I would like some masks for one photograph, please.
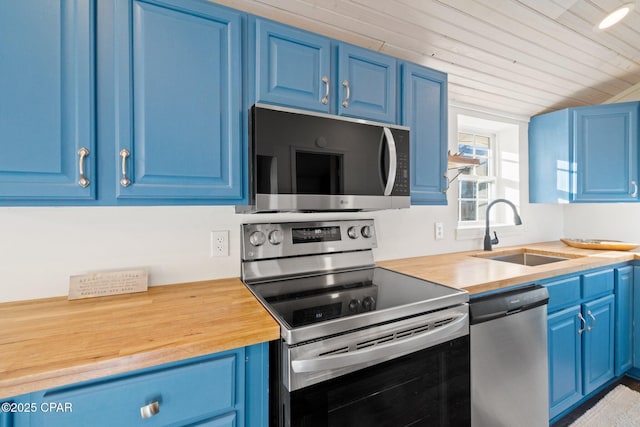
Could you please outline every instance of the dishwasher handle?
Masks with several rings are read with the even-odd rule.
[[[541,306],[546,305],[549,299],[547,288],[540,285],[529,285],[515,289],[496,293],[471,299],[469,304],[470,314],[470,324],[472,325],[512,315]]]

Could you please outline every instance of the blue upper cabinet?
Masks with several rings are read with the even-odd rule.
[[[338,103],[338,114],[347,116],[362,118],[385,122],[395,123],[397,119],[396,112],[396,106],[397,64],[395,58],[355,46],[339,42],[338,49],[338,78],[336,83],[339,89]]]
[[[145,2],[133,0],[116,0],[115,35],[115,105],[116,143],[112,152],[115,178],[109,184],[119,200],[169,200],[180,203],[236,203],[243,198],[243,163],[241,111],[242,97],[241,57],[242,53],[242,17],[240,13],[205,2],[192,0],[182,1]]]
[[[405,63],[402,67],[402,124],[411,128],[411,163],[410,168],[411,204],[446,204],[447,136],[447,74],[413,64]]]
[[[253,23],[249,43],[254,63],[250,70],[250,75],[255,68],[255,73],[249,84],[249,92],[254,94],[248,103],[262,102],[383,122],[397,123],[397,62],[395,58],[376,52],[344,43],[278,23],[259,18],[252,18]]]
[[[638,201],[638,111],[640,103],[635,102],[566,109],[540,116],[532,117],[529,128],[529,162],[530,202],[553,203],[582,202],[625,202]]]
[[[262,19],[255,19],[255,69],[256,101],[289,106],[327,113],[330,113],[330,88],[335,82],[331,82],[331,41],[324,37]]]
[[[96,195],[95,185],[94,86],[94,3],[90,0],[66,0],[47,2],[35,0],[0,2],[0,106],[0,135],[2,154],[0,158],[0,199],[18,204],[38,201],[93,200]]]
[[[575,141],[576,186],[574,201],[638,201],[638,103],[624,103],[578,108],[573,111],[573,129]]]

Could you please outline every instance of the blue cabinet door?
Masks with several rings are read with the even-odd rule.
[[[638,103],[611,104],[573,109],[573,129],[575,144],[576,185],[575,201],[634,201],[638,200]]]
[[[256,102],[264,102],[329,113],[335,90],[330,94],[331,88],[335,88],[337,83],[330,78],[331,46],[330,39],[280,24],[257,18],[255,22],[255,84]]]
[[[13,413],[9,410],[6,409],[11,409],[10,407],[6,407],[7,404],[11,404],[11,401],[0,401],[0,405],[2,405],[2,409],[0,411],[0,427],[12,427],[14,426],[13,421]]]
[[[396,103],[397,67],[396,59],[379,53],[344,43],[338,43],[338,74],[337,78],[338,92],[338,114],[348,116],[392,123],[396,123]]]
[[[609,295],[584,304],[582,312],[587,324],[587,328],[583,335],[584,370],[583,375],[583,389],[585,395],[590,393],[614,377],[614,295]]]
[[[447,136],[447,76],[443,73],[413,64],[406,63],[401,66],[403,71],[402,78],[402,124],[411,128],[410,140],[411,152],[410,179],[412,204],[446,204]]]
[[[176,203],[212,201],[218,204],[236,203],[243,198],[243,153],[241,141],[242,17],[240,13],[206,2],[169,0],[155,3],[132,0],[116,0],[114,37],[115,41],[115,104],[116,144],[111,154],[115,159],[115,177],[109,187],[119,201],[170,200]]]
[[[552,314],[548,315],[548,335],[550,419],[556,416],[573,405],[582,398],[582,359],[581,336],[580,332],[582,325],[580,319],[581,307],[577,305]]]
[[[66,0],[46,2],[36,0],[0,1],[0,95],[0,201],[15,205],[31,201],[90,200],[95,198],[94,75],[94,2],[90,0]],[[87,179],[80,186],[81,171]]]
[[[633,329],[632,325],[633,317],[634,297],[633,293],[634,267],[630,266],[627,266],[615,269],[615,375],[620,376],[633,367]]]
[[[31,426],[71,427],[76,426],[147,426],[190,425],[198,423],[205,425],[244,425],[245,367],[245,356],[244,347],[211,355],[125,374],[117,377],[40,392],[32,393],[33,400],[39,408],[59,408],[60,410],[40,410],[31,415]]]
[[[633,366],[636,370],[640,368],[640,266],[634,266],[633,285],[633,298],[636,303],[633,306],[632,316],[634,325],[633,330],[632,344],[633,354]]]

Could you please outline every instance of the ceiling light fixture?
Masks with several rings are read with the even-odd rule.
[[[603,19],[598,25],[598,29],[602,30],[610,27],[614,25],[623,19],[633,8],[634,4],[632,3],[626,3],[612,12]]]

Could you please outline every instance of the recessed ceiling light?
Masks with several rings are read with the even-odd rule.
[[[633,3],[628,3],[623,5],[609,14],[599,23],[598,28],[601,30],[606,29],[614,25],[623,19],[633,8]]]

